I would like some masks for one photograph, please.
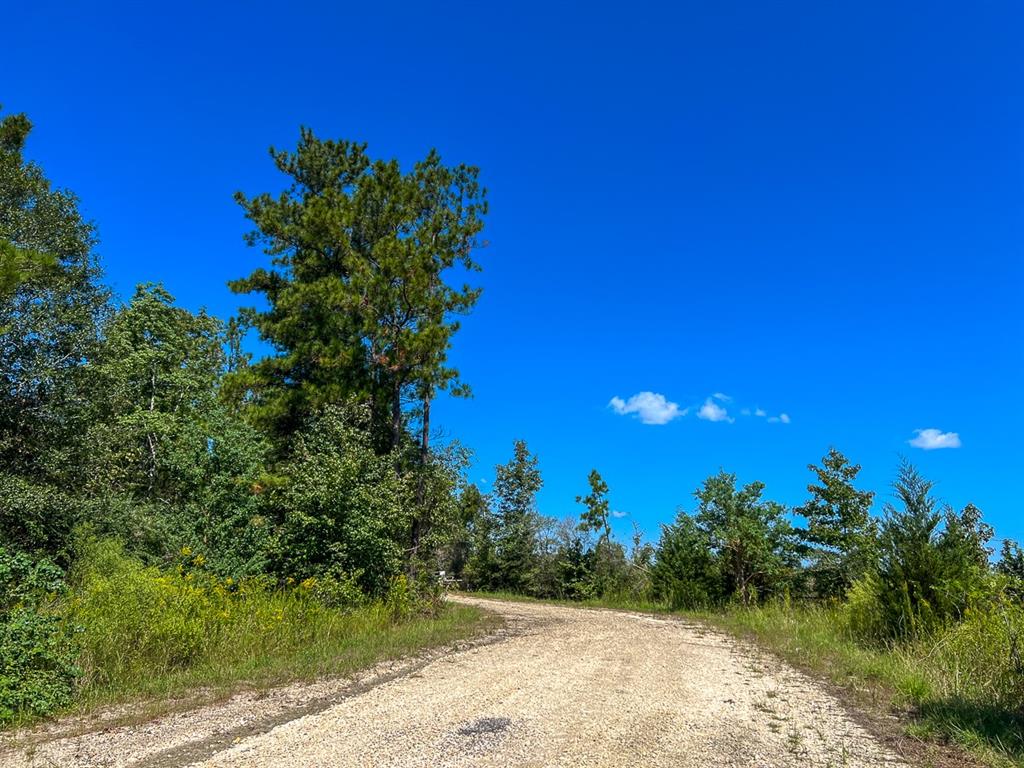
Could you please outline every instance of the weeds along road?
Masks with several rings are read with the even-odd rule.
[[[805,676],[718,633],[671,618],[460,597],[452,598],[498,611],[507,618],[505,638],[378,670],[361,679],[290,687],[264,697],[250,696],[140,725],[58,738],[0,753],[3,766],[134,766],[164,768],[191,765],[207,768],[368,766],[442,768],[446,766],[693,766],[836,766],[872,768],[905,765],[847,714],[837,700]]]

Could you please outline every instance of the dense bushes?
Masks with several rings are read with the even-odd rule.
[[[62,570],[46,560],[34,560],[25,554],[11,552],[0,546],[0,726],[20,717],[46,714],[71,702],[74,682],[78,673],[72,642],[72,634],[54,611],[54,603],[65,590]]]
[[[410,526],[414,487],[409,477],[395,472],[396,456],[375,454],[365,427],[368,416],[360,407],[326,409],[296,438],[294,451],[281,470],[287,479],[281,488],[272,492],[268,503],[281,511],[280,539],[277,546],[280,573],[299,579],[331,572],[347,574],[359,582],[369,595],[382,595],[393,578],[403,572],[405,562],[403,536]]]

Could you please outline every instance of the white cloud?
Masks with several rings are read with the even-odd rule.
[[[754,415],[758,417],[766,417],[767,415],[766,411],[760,408],[756,408],[754,412]]]
[[[752,411],[748,408],[744,408],[742,409],[741,410],[741,415],[746,416],[750,416]]]
[[[926,450],[930,450],[948,448],[957,448],[961,447],[961,443],[958,433],[952,432],[941,432],[939,429],[930,428],[915,430],[915,437],[908,441],[909,445]]]
[[[627,517],[628,513],[623,511],[617,510],[612,510],[611,514],[613,518],[621,519],[622,518]]]
[[[712,397],[719,400],[723,402],[729,402],[733,399],[731,397],[721,392],[717,392],[712,395]]]
[[[708,397],[700,408],[697,414],[698,418],[714,422],[727,422],[731,423],[735,420],[730,418],[726,409],[717,404],[712,397]]]
[[[785,413],[781,413],[779,417],[780,422],[786,424],[791,423],[791,419],[789,415]]]
[[[627,401],[614,396],[608,404],[618,415],[636,414],[642,423],[653,425],[662,425],[686,414],[689,409],[680,409],[678,404],[667,400],[662,394],[645,391],[631,396]]]

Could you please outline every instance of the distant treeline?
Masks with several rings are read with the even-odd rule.
[[[706,608],[731,604],[752,606],[776,599],[833,602],[849,600],[856,611],[857,630],[870,640],[916,637],[963,617],[969,610],[1001,599],[1019,600],[1024,593],[1024,553],[1014,541],[1004,540],[998,561],[992,561],[993,530],[972,503],[958,511],[937,501],[930,483],[906,460],[900,465],[893,486],[895,503],[886,503],[881,518],[870,515],[875,494],[855,486],[860,467],[832,448],[817,465],[811,465],[807,502],[793,509],[765,498],[763,482],[738,485],[736,476],[723,471],[706,479],[696,491],[693,511],[681,510],[672,524],[663,525],[657,544],[645,543],[638,530],[629,549],[611,536],[609,488],[596,469],[589,474],[589,493],[576,498],[581,506],[580,518],[558,521],[541,516],[534,501],[542,483],[537,459],[520,440],[509,463],[497,467],[493,493],[485,495],[471,485],[460,496],[466,536],[454,545],[449,559],[453,573],[473,589],[519,592],[537,597],[659,602],[673,608]]]

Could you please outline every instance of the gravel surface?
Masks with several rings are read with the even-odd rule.
[[[851,718],[836,699],[804,675],[720,633],[672,618],[460,597],[455,599],[497,610],[507,619],[507,637],[370,671],[356,681],[334,681],[279,690],[262,699],[239,699],[143,725],[57,738],[36,744],[26,756],[24,745],[0,752],[0,765],[120,766],[228,768],[366,766],[383,768],[479,766],[574,766],[773,767],[777,766],[870,768],[905,765]]]

